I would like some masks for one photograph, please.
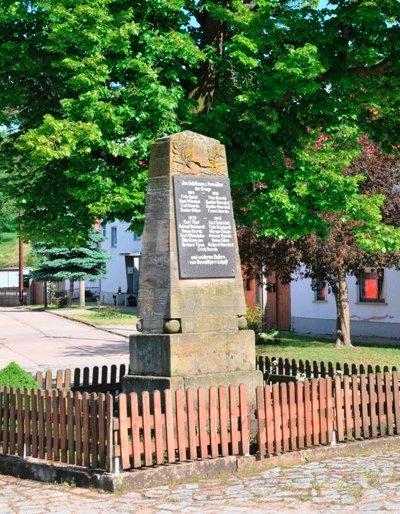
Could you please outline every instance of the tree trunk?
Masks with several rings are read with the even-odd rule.
[[[68,306],[71,306],[73,301],[74,285],[74,280],[72,279],[70,279],[69,286],[68,302]]]
[[[44,305],[44,309],[47,309],[48,307],[48,285],[47,281],[44,281],[43,283],[43,287]]]
[[[352,347],[350,331],[350,318],[349,297],[345,272],[339,271],[337,275],[338,282],[337,287],[334,292],[335,296],[337,317],[336,322],[336,347]]]
[[[202,63],[197,71],[197,84],[189,93],[189,98],[197,102],[197,106],[194,111],[198,114],[208,111],[212,104],[215,91],[217,86],[218,78],[218,72],[216,62],[211,59]],[[202,38],[200,46],[204,48],[208,46],[213,47],[215,51],[216,57],[222,57],[224,41],[226,33],[226,28],[223,22],[213,18],[205,11],[198,16],[198,20],[202,28]]]
[[[80,307],[85,307],[85,282],[82,278],[79,282],[79,303]]]

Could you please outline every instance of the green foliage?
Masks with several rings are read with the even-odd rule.
[[[105,275],[108,256],[106,252],[99,247],[99,243],[102,239],[96,231],[90,231],[86,246],[76,247],[47,247],[38,248],[38,261],[36,267],[31,273],[31,277],[36,280],[56,281],[62,281],[67,279],[76,280],[94,280],[100,278]]]
[[[18,266],[18,254],[19,250],[18,245],[19,243],[18,238],[18,234],[15,232],[0,232],[0,268],[13,267]],[[34,256],[30,244],[24,244],[25,261],[25,265],[29,267],[34,264]]]
[[[35,389],[40,389],[37,383],[31,375],[24,370],[15,362],[12,362],[0,370],[0,387],[5,387]]]
[[[360,207],[364,200],[356,194],[357,177],[343,177],[341,171],[357,153],[357,135],[367,133],[391,152],[399,150],[400,74],[399,1],[332,1],[320,8],[317,1],[258,0],[254,2],[202,0],[139,0],[131,3],[124,0],[36,0],[32,3],[0,0],[0,121],[10,130],[10,139],[2,150],[4,167],[18,208],[23,208],[22,230],[26,238],[51,242],[67,241],[69,245],[81,244],[96,218],[142,222],[150,145],[155,138],[187,128],[215,137],[227,146],[237,220],[248,225],[257,223],[262,234],[297,238],[309,233],[326,234],[329,228],[321,212],[336,212],[343,207],[345,216],[369,220],[359,234],[359,243],[365,247],[385,249],[397,245],[398,234],[378,224],[379,197]],[[326,134],[330,137],[316,156],[315,145]]]
[[[13,232],[16,228],[16,214],[15,207],[12,201],[6,197],[6,195],[0,191],[0,234],[7,232]]]
[[[68,297],[64,296],[59,296],[61,297],[55,297],[52,302],[56,308],[66,308],[68,305]]]
[[[261,307],[257,305],[253,308],[247,308],[246,317],[249,330],[253,330],[257,333],[261,332],[262,329],[263,315]]]

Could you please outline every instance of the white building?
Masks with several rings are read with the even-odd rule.
[[[400,272],[393,269],[384,269],[381,275],[372,270],[366,269],[358,280],[354,277],[348,277],[351,324],[351,335],[384,337],[393,338],[400,338]],[[318,291],[312,291],[310,279],[300,279],[291,283],[291,329],[301,333],[326,334],[331,334],[335,333],[336,317],[335,299],[328,287],[322,288]]]
[[[14,267],[12,268],[6,268],[0,269],[0,306],[12,306],[19,305],[19,269]],[[26,297],[27,292],[29,287],[29,274],[30,270],[28,268],[24,268],[23,274],[24,276],[24,296]]]
[[[121,221],[117,221],[102,225],[101,229],[104,240],[100,246],[109,254],[109,260],[107,263],[107,272],[105,278],[98,281],[87,282],[86,288],[92,291],[103,303],[111,305],[135,305],[138,291],[139,265],[142,247],[141,236],[129,230],[129,224]]]
[[[400,338],[400,272],[393,269],[385,269],[380,275],[373,270],[365,270],[358,281],[355,277],[348,277],[352,335]],[[269,324],[302,333],[319,334],[334,334],[336,326],[336,310],[334,297],[328,286],[315,292],[311,286],[311,279],[299,279],[286,286],[281,286],[275,291],[269,291],[264,299],[269,315]],[[92,290],[103,303],[111,305],[131,305],[136,303],[139,281],[139,273],[142,245],[141,236],[130,231],[126,222],[116,221],[102,226],[104,241],[100,244],[110,257],[107,266],[107,277],[95,282],[87,282],[86,288]],[[246,303],[251,307],[260,301],[256,293],[258,290],[253,279],[250,287],[245,287]],[[262,297],[267,294],[264,287]]]

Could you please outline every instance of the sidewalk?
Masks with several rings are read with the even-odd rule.
[[[64,317],[53,315],[48,312],[0,308],[0,367],[3,367],[12,361],[19,363],[23,368],[30,372],[49,369],[53,370],[89,366],[98,366],[116,364],[127,364],[129,360],[129,347],[127,337],[123,336],[70,320]]]

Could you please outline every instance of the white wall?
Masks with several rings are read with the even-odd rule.
[[[14,270],[15,269],[0,269],[0,288],[18,288],[19,284],[19,274],[18,269]],[[24,268],[24,276],[28,275],[30,270],[28,268]]]
[[[400,337],[400,272],[393,269],[386,269],[384,277],[383,290],[384,303],[369,303],[359,302],[358,289],[355,277],[348,277],[348,281],[350,304],[350,310],[353,333],[363,335],[375,335],[385,337]],[[336,312],[334,298],[332,293],[328,294],[326,302],[315,302],[315,294],[311,287],[311,279],[300,279],[291,283],[291,302],[292,328],[302,332],[331,333],[335,322]]]
[[[18,288],[18,270],[0,270],[0,288]]]
[[[112,296],[120,287],[122,292],[127,291],[127,284],[125,258],[125,254],[141,252],[142,244],[141,239],[135,236],[133,232],[128,229],[129,224],[121,221],[116,220],[115,222],[107,223],[105,227],[100,229],[105,240],[101,243],[101,247],[107,252],[110,258],[107,264],[107,272],[105,278],[95,282],[87,282],[87,287],[100,287],[100,299],[108,304],[113,302]],[[117,231],[117,243],[116,247],[111,247],[111,237],[112,227],[116,227]]]

